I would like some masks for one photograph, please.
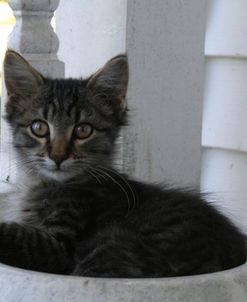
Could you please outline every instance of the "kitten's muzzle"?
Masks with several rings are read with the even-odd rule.
[[[50,159],[52,159],[56,164],[58,168],[60,167],[61,163],[67,159],[68,159],[70,151],[69,149],[69,145],[65,138],[66,137],[61,136],[61,137],[56,138],[52,143],[50,147],[49,154]]]
[[[66,160],[68,158],[67,154],[52,154],[52,152],[49,156],[55,163],[57,166],[59,168],[62,162]]]

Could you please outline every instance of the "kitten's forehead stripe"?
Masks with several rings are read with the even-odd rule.
[[[79,111],[77,107],[79,97],[78,99],[78,93],[73,93],[71,102],[70,103],[68,106],[67,111],[68,116],[70,117],[75,121],[76,121],[77,111]],[[73,113],[74,118],[72,118],[72,116]]]
[[[79,80],[70,79],[68,80],[50,80],[50,84],[49,82],[51,88],[52,94],[54,100],[53,101],[58,108],[56,109],[64,111],[65,110],[66,112],[70,112],[72,107],[77,105],[78,99],[78,97],[80,93],[80,89],[83,85],[83,81]]]
[[[43,109],[43,115],[45,120],[49,119],[48,118],[48,112],[49,108],[46,104]]]
[[[57,111],[57,107],[56,100],[54,100],[52,101],[51,99],[49,111],[51,118],[54,118],[56,115]]]
[[[86,87],[87,81],[83,80],[67,79],[55,79],[53,80],[47,80],[47,94],[46,103],[49,108],[44,111],[44,118],[52,123],[61,124],[62,122],[61,128],[63,128],[67,125],[71,124],[75,124],[79,122],[81,113],[84,109],[86,105]]]
[[[77,107],[75,113],[74,122],[75,124],[79,122],[80,118],[81,111],[80,113],[80,111]]]

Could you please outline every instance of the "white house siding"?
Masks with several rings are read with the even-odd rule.
[[[218,200],[227,214],[231,216],[240,227],[247,229],[247,111],[247,20],[246,16],[247,8],[247,0],[213,0],[208,2],[208,16],[206,34],[205,55],[206,53],[206,70],[204,104],[203,115],[203,125],[202,142],[203,148],[201,186],[203,191],[215,193],[211,195],[214,199]]]

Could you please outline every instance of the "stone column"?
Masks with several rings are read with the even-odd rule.
[[[9,37],[8,44],[8,48],[12,49],[18,52],[23,56],[38,70],[46,76],[51,77],[64,77],[64,63],[58,60],[57,55],[59,44],[58,38],[51,25],[51,19],[59,4],[59,0],[9,0],[9,4],[13,11],[16,21],[15,27]],[[8,181],[12,182],[15,177],[15,169],[13,163],[14,159],[9,142],[10,140],[10,134],[6,124],[2,119],[1,124],[1,146],[0,169],[0,180]],[[3,84],[2,103],[2,110],[7,99],[5,88]]]

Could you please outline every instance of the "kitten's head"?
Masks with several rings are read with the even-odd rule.
[[[4,76],[8,94],[8,101],[6,107],[6,117],[13,131],[13,141],[16,148],[26,169],[46,180],[66,181],[75,178],[82,178],[93,167],[106,164],[111,160],[114,144],[119,128],[125,122],[126,106],[125,98],[128,81],[128,64],[126,56],[120,55],[107,62],[103,67],[86,80],[64,79],[47,79],[31,66],[24,58],[14,51],[8,50],[5,57],[4,66]]]

